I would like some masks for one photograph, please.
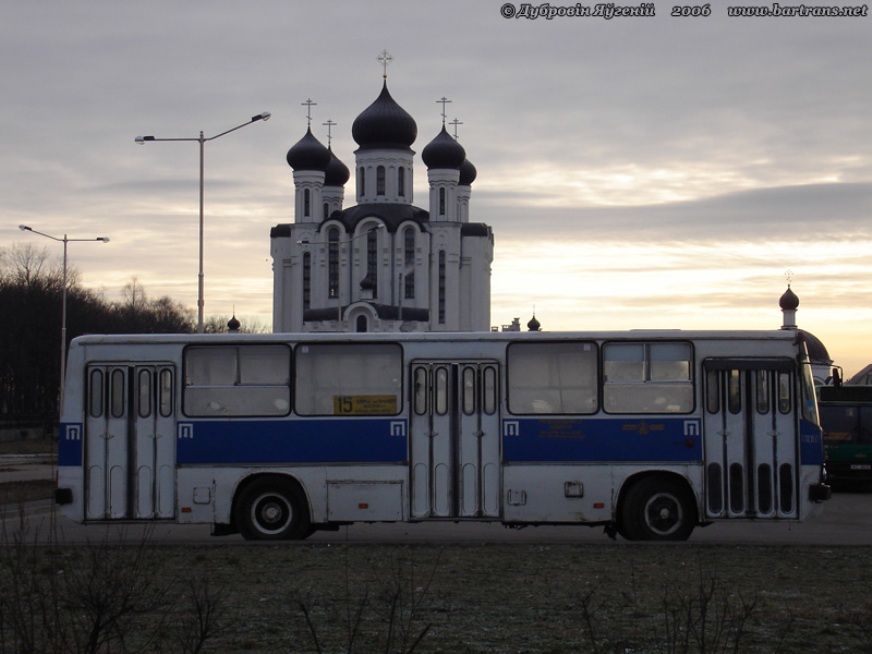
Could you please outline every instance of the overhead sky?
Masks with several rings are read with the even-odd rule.
[[[797,4],[723,0],[696,5],[698,16],[672,16],[674,2],[627,3],[654,16],[533,18],[535,6],[498,0],[238,1],[150,0],[146,2],[7,0],[0,9],[0,130],[0,244],[30,242],[60,257],[61,245],[18,230],[20,223],[59,237],[109,236],[110,243],[71,243],[68,253],[84,284],[114,301],[134,276],[151,297],[167,295],[193,308],[197,298],[198,147],[195,142],[134,144],[135,136],[210,137],[269,110],[271,121],[254,123],[205,145],[205,313],[271,322],[272,288],[269,227],[293,221],[293,179],[284,155],[305,133],[310,98],[313,132],[325,145],[331,119],[333,151],[353,168],[352,120],[379,95],[383,70],[376,58],[385,48],[393,58],[386,71],[391,94],[417,121],[415,205],[427,207],[426,171],[419,152],[441,129],[442,96],[451,100],[445,110],[478,173],[470,205],[471,220],[489,223],[495,232],[491,315],[494,326],[536,315],[545,330],[655,328],[779,328],[782,318],[777,301],[789,282],[800,299],[797,323],[820,338],[848,375],[872,361],[872,121],[872,18],[863,4],[810,0],[804,8],[860,7],[856,16],[735,17],[730,8],[793,8]],[[595,4],[549,4],[575,13]],[[353,179],[346,188],[346,206],[354,203]]]

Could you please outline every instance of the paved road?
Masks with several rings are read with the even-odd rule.
[[[872,545],[872,493],[845,492],[834,494],[833,499],[826,503],[820,516],[803,523],[774,522],[770,521],[721,523],[695,530],[689,542],[697,544],[759,544],[840,546],[845,545]],[[357,524],[341,528],[336,532],[318,532],[304,542],[326,544],[355,543],[522,543],[551,544],[586,543],[608,545],[615,542],[605,536],[601,527],[530,527],[518,530],[491,523],[465,523],[441,522],[412,524]],[[54,508],[49,501],[27,505],[25,515],[29,528],[43,537],[52,532],[52,525],[57,526],[64,541],[72,543],[105,538],[108,532],[113,540],[123,531],[131,538],[138,538],[143,529],[141,525],[110,526],[96,525],[82,526],[54,514]],[[171,543],[208,544],[242,543],[241,536],[211,537],[209,526],[157,524],[152,526],[154,538]],[[54,468],[37,458],[18,458],[0,457],[0,482],[53,478]],[[21,516],[17,506],[1,508],[3,529],[7,535],[20,521]]]

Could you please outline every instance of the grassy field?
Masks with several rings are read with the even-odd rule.
[[[496,545],[403,546],[384,545],[246,544],[170,547],[145,541],[138,546],[119,546],[106,542],[86,547],[24,547],[9,543],[3,548],[2,587],[38,589],[43,601],[55,592],[59,607],[130,606],[106,638],[126,634],[128,645],[156,639],[162,652],[526,652],[530,653],[619,652],[623,654],[647,652],[872,652],[872,548],[748,547],[607,544],[570,546]],[[202,650],[184,646],[181,637],[202,633]],[[6,590],[2,615],[14,613],[8,597],[29,595]],[[104,651],[122,651],[117,640]]]
[[[169,546],[148,539],[124,547],[108,541],[67,548],[60,539],[51,546],[36,546],[15,525],[0,535],[0,651],[70,651],[116,652],[135,651],[240,653],[309,652],[595,653],[766,652],[872,652],[872,547],[792,547],[629,544],[621,541],[590,545],[330,545],[306,543]],[[0,503],[8,513],[24,500],[51,497],[50,482],[0,485]]]

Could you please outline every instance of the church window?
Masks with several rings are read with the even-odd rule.
[[[377,229],[371,229],[367,235],[367,275],[374,284],[373,294],[373,298],[377,297],[377,290],[378,286],[377,282],[378,278],[377,255]]]
[[[362,315],[357,317],[356,322],[356,331],[362,333],[368,331],[367,318]]]
[[[415,236],[415,229],[409,226],[404,232],[404,264],[407,272],[404,278],[404,299],[413,299],[415,296],[414,291],[415,287],[414,276]]]
[[[338,298],[339,292],[339,244],[340,233],[339,229],[334,227],[328,230],[328,296],[331,298]]]
[[[376,170],[376,194],[380,196],[385,196],[386,171],[384,166],[378,166]]]
[[[311,254],[307,252],[303,254],[303,307],[305,311],[310,308],[311,300]]]
[[[415,244],[415,229],[412,227],[408,227],[404,233],[404,262],[406,266],[410,266],[414,264]]]
[[[439,215],[445,215],[446,203],[445,187],[440,187],[439,190],[439,212],[438,210]]]
[[[445,324],[446,320],[446,261],[445,250],[439,252],[438,259],[438,320],[439,324]]]
[[[311,198],[309,189],[304,189],[303,194],[303,214],[306,218],[310,215],[310,210]]]
[[[329,214],[329,205],[326,201],[323,205],[323,219],[325,220],[328,218]]]
[[[362,199],[365,195],[365,167],[360,167],[358,171],[358,197]]]
[[[397,172],[398,190],[398,197],[405,197],[405,170],[402,166],[399,167]]]

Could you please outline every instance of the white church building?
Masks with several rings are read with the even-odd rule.
[[[389,95],[386,75],[380,96],[353,121],[352,135],[356,143],[354,173],[356,204],[345,207],[345,185],[352,176],[348,168],[311,133],[311,121],[305,135],[287,152],[287,162],[293,170],[295,204],[294,223],[276,225],[270,231],[274,278],[273,332],[490,331],[490,282],[494,243],[491,226],[470,220],[471,185],[477,173],[459,142],[446,131],[444,109],[442,128],[422,150],[421,157],[427,169],[429,192],[425,209],[413,205],[413,144],[417,137],[417,122]]]

